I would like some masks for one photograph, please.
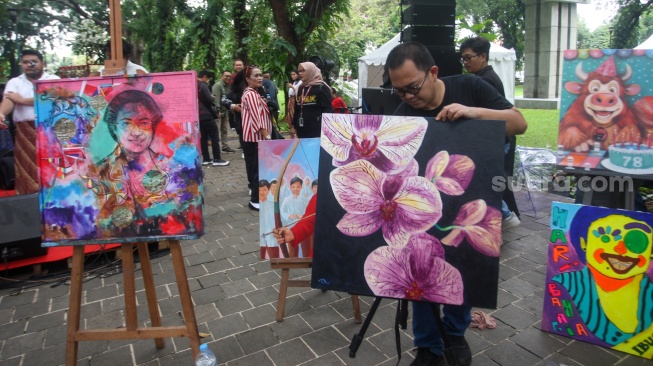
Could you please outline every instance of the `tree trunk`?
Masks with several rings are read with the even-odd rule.
[[[247,23],[245,15],[246,13],[246,5],[245,0],[238,0],[234,5],[233,13],[234,15],[235,41],[236,41],[235,48],[235,58],[238,58],[242,60],[244,64],[247,64],[247,50],[243,40],[249,36],[249,27]]]

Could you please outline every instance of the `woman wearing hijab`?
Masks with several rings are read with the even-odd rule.
[[[332,113],[331,94],[331,89],[322,79],[321,72],[316,65],[311,62],[300,63],[298,70],[302,85],[297,89],[295,111],[291,133],[296,133],[298,138],[309,138],[320,137],[321,133],[321,121],[323,113]]]

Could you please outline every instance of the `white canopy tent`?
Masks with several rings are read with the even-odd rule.
[[[383,84],[382,78],[383,72],[383,67],[388,54],[394,47],[400,43],[400,33],[374,51],[358,59],[358,70],[359,80],[358,87],[359,103],[362,96],[362,88],[371,87],[378,87]],[[509,50],[493,43],[491,43],[489,62],[503,82],[506,98],[514,104],[515,67],[516,55],[514,50]]]
[[[637,49],[653,49],[653,35],[650,37],[645,41],[641,44],[634,48]],[[359,60],[359,64],[360,66],[360,62]]]

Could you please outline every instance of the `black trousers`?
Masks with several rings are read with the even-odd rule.
[[[259,179],[258,145],[258,142],[249,142],[243,141],[242,144],[246,167],[247,177],[251,191],[251,195],[250,200],[253,203],[258,203],[259,201],[258,189]]]
[[[216,121],[212,118],[210,119],[200,119],[200,143],[202,155],[204,161],[212,161],[210,154],[209,156],[208,144],[208,140],[211,140],[212,147],[212,151],[213,159],[221,159],[221,155],[219,137],[218,129]]]

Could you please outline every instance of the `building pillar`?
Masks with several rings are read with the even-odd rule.
[[[577,37],[577,3],[589,3],[589,0],[526,0],[525,24],[525,61],[524,98],[556,99],[560,97],[561,89],[563,52],[567,49],[576,49]]]

